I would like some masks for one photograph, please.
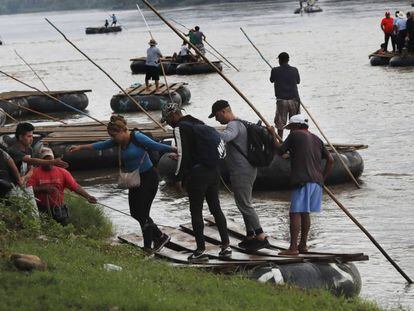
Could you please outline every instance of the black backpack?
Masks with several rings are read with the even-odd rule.
[[[229,143],[236,148],[247,160],[252,166],[257,167],[265,167],[269,166],[272,161],[274,157],[274,141],[272,136],[269,132],[266,127],[256,124],[243,120],[235,119],[242,123],[246,127],[247,133],[247,154],[244,153],[238,145],[233,142]]]
[[[191,127],[195,137],[195,158],[197,163],[207,167],[211,168],[215,167],[219,165],[219,161],[225,157],[225,147],[224,143],[221,139],[218,132],[214,128],[204,124],[200,123],[194,123],[187,121],[180,121],[180,125],[183,124]]]
[[[139,129],[135,128],[131,131],[130,137],[130,141],[135,145],[143,149],[147,152],[150,159],[154,167],[157,167],[158,162],[160,158],[160,154],[159,152],[155,150],[151,150],[147,148],[138,141],[137,140],[135,136],[135,132],[137,132],[141,133],[141,131]],[[143,134],[145,135],[152,139],[154,138],[150,135]]]

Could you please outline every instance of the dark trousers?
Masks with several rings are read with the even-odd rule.
[[[223,246],[229,244],[229,240],[226,220],[220,206],[219,198],[218,194],[220,181],[219,168],[208,168],[200,166],[191,171],[186,182],[186,188],[189,196],[192,225],[193,228],[198,250],[205,250],[204,229],[204,222],[202,214],[204,199],[206,199],[210,212],[213,216],[217,225]]]
[[[399,31],[397,37],[397,42],[398,52],[401,53],[405,45],[405,42],[406,30],[401,30],[403,31]]]
[[[150,209],[153,201],[158,190],[158,176],[154,168],[150,168],[152,169],[140,174],[141,179],[141,183],[139,187],[129,189],[128,197],[131,216],[139,222],[142,232],[144,240],[144,248],[151,248],[152,241],[161,238],[162,233],[150,217]]]
[[[396,36],[393,34],[389,34],[385,33],[384,37],[385,35],[384,41],[386,50],[388,49],[388,45],[389,39],[391,39],[392,49],[393,52],[397,51],[396,50]]]

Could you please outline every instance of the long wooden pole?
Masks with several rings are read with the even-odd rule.
[[[3,109],[0,108],[0,114],[1,112],[5,114],[6,116],[7,117],[14,121],[14,122],[18,122],[17,120]],[[3,99],[2,101],[4,101]]]
[[[234,65],[223,55],[218,51],[205,39],[202,40],[211,48],[220,56],[221,56],[224,61],[226,61],[223,63],[227,66],[226,62],[237,71],[239,72],[240,70]],[[184,25],[173,19],[170,20],[172,21],[188,30],[190,30],[189,28]],[[215,57],[220,60],[218,57],[211,52],[206,49],[207,53],[208,52]]]
[[[344,161],[342,157],[337,150],[326,136],[313,116],[303,103],[300,100],[300,104],[312,120],[315,125],[328,144],[336,154],[339,160],[352,180],[356,186],[358,188],[362,188],[361,187],[356,179],[350,170],[348,166]],[[240,29],[251,44],[259,54],[261,57],[270,68],[272,68],[271,64],[269,63],[260,51],[248,36],[245,31],[241,28]]]
[[[67,104],[61,100],[37,88],[28,84],[9,74],[1,70],[0,69],[0,73],[32,89],[37,91],[42,94],[62,104],[68,108],[73,110],[84,115],[101,124],[106,126],[106,124],[99,120],[80,110]]]
[[[173,101],[170,90],[167,80],[166,73],[164,69],[164,66],[162,61],[161,58],[159,60],[161,69],[162,71],[164,82],[166,86],[169,97],[171,102],[173,102]],[[145,17],[138,4],[136,4],[136,6],[146,25],[147,29],[148,33],[149,32],[151,39],[155,40],[153,36],[150,28]]]
[[[45,19],[57,32],[61,34],[63,38],[79,52],[94,65],[101,71],[119,88],[123,94],[127,96],[132,102],[136,104],[139,109],[143,112],[158,126],[164,131],[168,131],[152,116],[128,93],[103,69],[87,55],[82,51],[73,43],[68,39],[64,33],[60,30],[51,22],[46,18]]]
[[[49,89],[43,80],[32,67],[28,62],[26,62],[24,58],[20,55],[19,54],[16,50],[14,50],[15,54],[25,63],[34,74],[41,82],[43,84],[47,91],[51,91]]]
[[[141,0],[162,20],[182,39],[190,44],[198,54],[216,70],[222,77],[247,103],[255,112],[264,123],[268,126],[270,125],[253,105],[229,79],[203,55],[202,55],[200,51],[196,48],[181,35],[178,30],[177,30],[164,18],[161,15],[147,0]],[[404,278],[411,284],[412,282],[410,278],[400,269],[397,264],[393,260],[393,266],[399,269],[397,269]],[[339,205],[340,203],[333,194],[331,191],[327,192],[334,201]],[[283,140],[276,133],[276,137],[281,141]],[[365,231],[363,231],[365,234],[369,232],[364,228]],[[385,253],[381,246],[380,251]],[[351,215],[347,210],[347,215]],[[378,247],[379,245],[378,243],[374,244]],[[390,258],[387,254],[387,259]],[[328,189],[326,186],[324,190]],[[352,218],[356,221],[354,217]]]
[[[6,102],[15,106],[21,109],[26,110],[39,115],[47,118],[54,121],[59,122],[63,124],[67,124],[67,123],[59,119],[43,113],[21,105],[10,100],[6,100],[0,99],[1,101]],[[14,120],[16,121],[15,118]]]
[[[179,37],[193,48],[196,53],[216,71],[243,99],[253,110],[263,122],[266,126],[270,126],[270,125],[260,112],[259,112],[246,96],[224,75],[225,74],[219,70],[206,56],[201,53],[199,49],[186,38],[168,21],[164,17],[146,0],[142,0],[144,4],[154,12],[166,25],[176,33]]]

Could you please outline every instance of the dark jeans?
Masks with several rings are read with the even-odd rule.
[[[390,37],[391,39],[392,49],[394,53],[396,50],[396,36],[393,34],[386,34],[385,32],[385,37],[384,41],[386,50],[388,49],[388,44]]]
[[[219,189],[220,177],[219,168],[208,168],[200,166],[191,171],[186,182],[186,188],[189,196],[192,225],[194,232],[198,250],[205,250],[204,229],[204,222],[202,214],[204,199],[206,199],[209,209],[215,220],[220,234],[222,245],[229,245],[229,240],[226,220],[220,206],[218,193]]]
[[[150,217],[150,209],[153,201],[158,190],[158,176],[154,168],[150,168],[152,169],[140,174],[141,180],[141,185],[138,187],[129,189],[128,197],[131,216],[139,222],[142,232],[144,240],[144,248],[151,248],[152,241],[161,238],[162,233]]]
[[[406,30],[401,30],[403,31],[399,31],[397,37],[397,42],[398,52],[401,53],[403,48],[404,48],[405,44],[405,42]]]

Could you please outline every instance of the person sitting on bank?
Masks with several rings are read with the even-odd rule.
[[[39,212],[44,214],[48,214],[59,223],[65,226],[69,221],[69,212],[67,207],[64,202],[64,190],[68,189],[78,194],[86,199],[90,203],[96,203],[97,199],[89,194],[79,185],[77,183],[73,177],[66,169],[49,164],[43,164],[40,166],[35,168],[28,182],[28,186],[32,186],[37,200],[37,204]],[[42,147],[40,154],[41,158],[50,162],[54,160],[54,156],[53,152],[50,148]]]
[[[252,166],[248,161],[246,157],[248,143],[247,130],[245,126],[234,114],[228,102],[224,100],[218,100],[213,104],[211,113],[208,118],[214,118],[221,124],[226,125],[225,129],[219,132],[220,137],[226,144],[226,155],[225,159],[230,175],[230,179],[236,205],[243,217],[246,230],[246,236],[239,246],[249,250],[256,250],[270,246],[264,233],[258,216],[252,204],[252,193],[253,187],[257,174],[257,168]]]
[[[283,139],[283,130],[289,117],[300,113],[300,99],[297,86],[300,82],[300,76],[297,68],[289,65],[289,53],[283,52],[278,55],[279,66],[271,69],[270,83],[274,83],[274,88],[276,99],[276,112],[274,120],[275,126],[277,128],[278,134]]]
[[[108,20],[106,18],[104,26],[106,28],[108,28],[109,24]]]
[[[290,246],[288,250],[278,253],[281,255],[295,255],[308,252],[307,240],[311,224],[310,213],[320,212],[322,200],[323,186],[325,180],[332,170],[333,162],[333,158],[319,138],[308,130],[308,119],[303,115],[298,114],[291,117],[288,124],[285,128],[291,131],[286,140],[282,144],[277,140],[275,131],[273,127],[268,128],[274,139],[275,145],[280,155],[286,154],[289,151],[291,164],[291,182],[294,187],[291,196],[290,215]],[[326,160],[325,168],[322,168],[322,159]],[[301,233],[300,241],[298,244],[299,232]]]
[[[149,90],[149,80],[151,79],[155,81],[156,91],[157,93],[159,90],[159,80],[160,76],[159,71],[160,60],[162,56],[163,58],[161,51],[156,47],[157,43],[153,38],[149,42],[150,47],[147,50],[147,56],[145,66],[146,70],[146,74],[145,79],[146,89]]]
[[[20,186],[23,184],[23,180],[20,175],[18,170],[13,160],[1,144],[0,147],[0,197],[5,197],[16,185]]]
[[[150,216],[150,212],[151,206],[158,190],[159,178],[156,170],[154,167],[147,150],[152,150],[162,152],[176,152],[176,148],[155,141],[138,131],[131,132],[128,128],[126,120],[121,115],[112,115],[107,126],[107,131],[111,139],[90,144],[74,146],[68,151],[75,152],[82,150],[103,150],[116,147],[119,152],[120,169],[124,172],[132,173],[138,170],[140,181],[140,185],[128,189],[128,197],[130,212],[131,216],[139,222],[142,231],[144,242],[144,249],[149,254],[162,248],[171,239],[168,235],[162,232],[154,222]],[[154,245],[152,249],[152,242]]]
[[[41,159],[33,157],[33,151],[31,147],[33,140],[33,132],[35,128],[31,123],[24,122],[18,124],[15,131],[15,142],[8,150],[9,155],[11,156],[17,167],[20,173],[23,178],[23,184],[29,179],[32,172],[31,168],[34,166],[49,165],[67,168],[68,164],[59,158],[55,159]]]

